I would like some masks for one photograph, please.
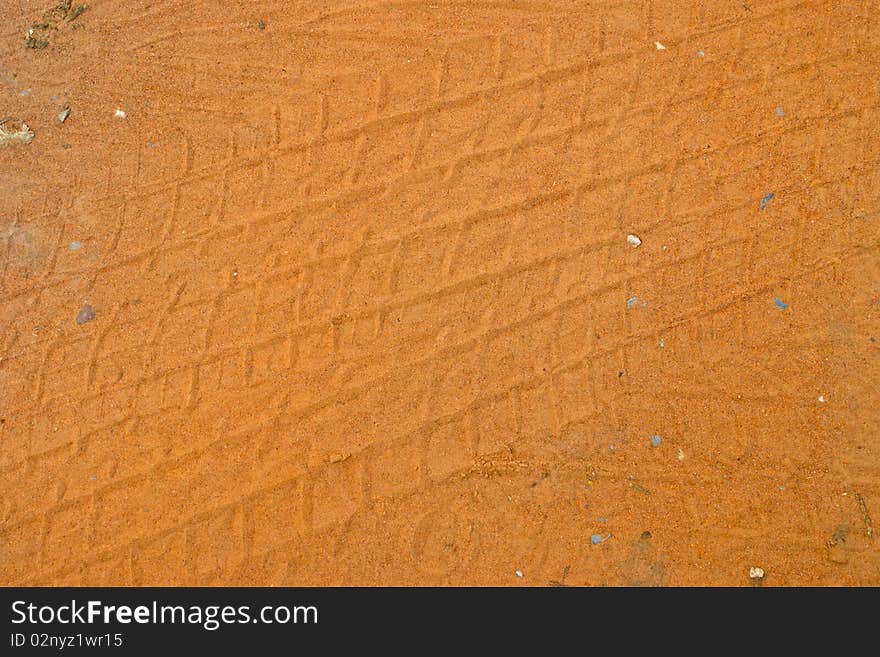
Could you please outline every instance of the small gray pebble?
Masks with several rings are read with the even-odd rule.
[[[84,304],[82,308],[79,312],[76,317],[76,323],[80,325],[84,324],[93,320],[97,317],[94,308],[88,304]]]

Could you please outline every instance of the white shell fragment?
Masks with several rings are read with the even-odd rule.
[[[16,143],[28,144],[34,139],[34,133],[26,123],[22,123],[20,128],[16,129],[10,127],[8,131],[1,123],[0,126],[0,146]]]
[[[763,579],[765,574],[763,569],[759,567],[751,567],[749,570],[749,575],[750,579],[754,580],[758,580]]]
[[[640,246],[642,242],[638,236],[634,234],[627,234],[627,241],[632,247],[636,248]]]
[[[123,119],[126,118],[126,112],[121,109],[116,109],[115,113],[114,114],[115,117]]]
[[[666,50],[666,48],[663,44],[658,41],[655,41],[655,46],[657,50]]]

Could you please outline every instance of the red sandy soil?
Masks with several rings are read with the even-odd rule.
[[[77,17],[46,0],[14,0],[0,5],[0,114],[7,132],[27,122],[35,139],[0,149],[0,584],[255,584],[746,585],[760,566],[764,585],[880,585],[880,259],[880,15],[874,2],[778,1],[502,2],[95,0]]]

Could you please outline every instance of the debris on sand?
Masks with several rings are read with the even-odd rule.
[[[636,248],[640,246],[642,242],[638,236],[634,234],[627,234],[627,241],[632,247]]]
[[[39,28],[32,28],[28,30],[25,41],[25,47],[31,49],[39,50],[40,49],[45,49],[49,44],[48,40],[42,38],[43,35],[34,31]]]
[[[764,579],[765,574],[764,570],[759,567],[751,567],[749,570],[749,578],[754,582],[759,582]]]
[[[653,435],[650,439],[651,446],[656,448],[657,447],[661,444],[662,440],[661,436],[657,435]]]
[[[22,123],[19,128],[8,128],[4,125],[0,125],[0,146],[3,146],[17,143],[28,144],[33,140],[34,136],[33,132],[26,123]]]
[[[855,493],[855,495],[863,521],[865,528],[865,535],[870,539],[874,539],[874,532],[873,523],[868,511],[866,503],[863,496],[859,493]]]
[[[760,206],[760,210],[764,210],[771,200],[774,198],[775,194],[773,192],[766,194],[766,196],[762,198]]]
[[[849,526],[844,524],[836,527],[828,544],[833,547],[833,546],[845,544],[847,541],[849,533]]]
[[[66,105],[58,115],[57,118],[58,122],[63,124],[66,121],[70,114],[70,107]]]
[[[126,113],[124,110],[120,109],[116,109],[114,115],[114,116],[118,118],[125,119],[126,117]]]
[[[774,297],[773,301],[777,308],[781,310],[785,310],[790,306],[784,301],[778,297]]]
[[[76,317],[76,322],[78,325],[82,325],[95,319],[96,315],[94,308],[88,304],[84,304],[82,308],[79,312]]]
[[[663,44],[658,41],[655,41],[655,46],[657,50],[666,50],[666,48]]]
[[[520,578],[522,578],[524,575],[522,571],[518,570],[516,570],[515,573],[516,576]]]
[[[81,15],[87,8],[87,5],[78,5],[69,15],[67,19],[68,22],[71,22]],[[68,7],[70,4],[68,1]]]
[[[591,545],[598,545],[608,540],[611,536],[611,534],[593,534],[591,537]]]
[[[63,0],[58,4],[44,13],[39,21],[34,23],[27,31],[25,41],[25,48],[39,50],[48,47],[50,30],[57,30],[62,23],[69,23],[81,15],[86,9],[87,5],[79,5],[71,10],[71,0]]]

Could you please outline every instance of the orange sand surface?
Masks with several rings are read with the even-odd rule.
[[[0,584],[45,585],[463,585],[880,585],[880,257],[880,11],[873,0],[341,1],[90,0],[83,12],[54,0],[13,0],[0,5],[0,209]]]

